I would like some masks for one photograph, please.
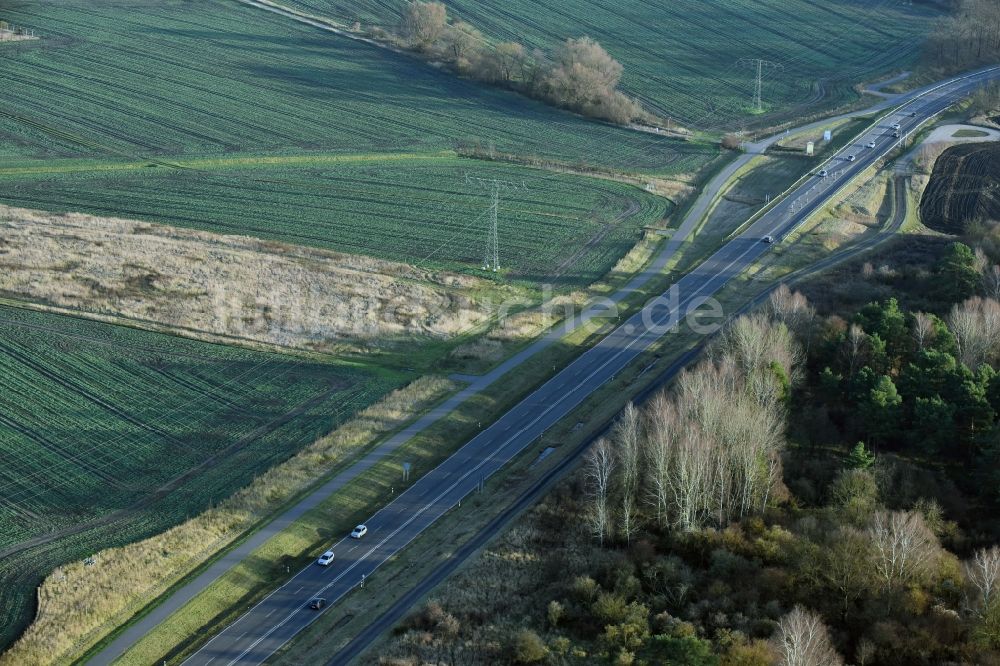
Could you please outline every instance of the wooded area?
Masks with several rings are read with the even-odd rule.
[[[545,663],[682,664],[688,666],[988,664],[1000,664],[1000,549],[996,521],[1000,484],[1000,378],[1000,306],[992,290],[994,269],[987,253],[953,243],[931,267],[946,316],[905,310],[894,300],[870,303],[849,319],[818,312],[803,295],[781,286],[763,311],[734,321],[701,362],[641,408],[627,406],[608,435],[595,444],[577,474],[436,599],[408,619],[379,659],[384,666],[410,666],[421,663]]]
[[[935,69],[952,72],[995,63],[1000,59],[1000,4],[993,0],[954,0],[952,10],[946,18],[940,19],[937,26],[928,39],[925,48],[925,61]]]

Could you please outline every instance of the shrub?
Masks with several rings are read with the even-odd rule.
[[[627,615],[628,611],[628,607],[624,598],[619,594],[601,592],[598,596],[596,600],[591,607],[591,611],[595,617],[605,624],[615,624],[623,621]]]
[[[551,600],[547,608],[547,617],[550,627],[555,628],[557,627],[564,614],[564,608],[562,604],[555,600]]]
[[[548,648],[537,633],[529,629],[522,629],[516,634],[513,644],[513,658],[517,663],[528,664],[540,662],[546,658],[548,654]]]
[[[601,588],[594,579],[589,576],[580,576],[575,579],[572,586],[572,591],[575,598],[582,603],[591,603],[596,597]]]

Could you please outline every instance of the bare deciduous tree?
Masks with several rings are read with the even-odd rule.
[[[618,486],[619,523],[621,535],[628,542],[636,529],[636,515],[638,508],[638,498],[640,478],[641,440],[642,436],[641,415],[631,402],[626,405],[615,426],[612,436],[615,448],[619,481]]]
[[[800,292],[792,292],[786,284],[782,283],[779,287],[772,292],[769,297],[769,309],[772,316],[779,321],[783,322],[802,340],[807,344],[812,335],[815,318],[815,310],[809,303],[807,298]]]
[[[976,247],[974,251],[974,267],[980,274],[984,274],[989,267],[989,260],[984,250],[980,247]]]
[[[1000,349],[1000,303],[992,299],[973,297],[960,304],[953,307],[948,319],[948,325],[955,336],[962,362],[974,369],[988,360],[995,357]]]
[[[649,464],[647,498],[654,507],[661,525],[669,525],[681,530],[692,530],[709,523],[722,524],[763,510],[774,486],[780,482],[780,464],[778,452],[783,444],[784,413],[773,386],[779,383],[771,366],[774,358],[789,354],[783,335],[771,336],[772,331],[753,322],[745,323],[722,348],[729,350],[715,361],[705,361],[679,377],[672,396],[658,396],[647,410],[647,433],[644,439],[645,456]],[[754,375],[753,389],[746,378],[747,373]],[[774,330],[788,332],[780,322]]]
[[[863,362],[863,358],[867,341],[867,336],[859,325],[853,323],[849,328],[843,352],[847,358],[848,364],[849,377],[853,377]]]
[[[611,513],[609,503],[612,481],[615,465],[615,461],[612,447],[606,439],[602,438],[589,450],[586,460],[586,475],[591,503],[590,518],[591,531],[598,540],[603,544],[604,540],[609,534],[611,526]]]
[[[794,339],[788,327],[782,321],[774,321],[761,313],[738,318],[726,330],[719,350],[736,364],[749,391],[763,407],[778,403],[784,389],[776,370],[780,369],[787,381],[792,382],[802,359],[801,349]]]
[[[870,559],[870,543],[865,534],[851,527],[842,527],[837,530],[824,554],[820,575],[831,589],[837,591],[841,604],[842,617],[847,617],[853,603],[862,598],[870,586],[872,578],[868,563]]]
[[[485,44],[485,40],[480,31],[469,23],[462,21],[456,21],[455,23],[447,27],[442,38],[449,54],[459,68],[463,70],[470,66],[472,56],[479,48]]]
[[[983,270],[982,282],[983,290],[986,297],[990,299],[1000,301],[1000,265],[993,265]]]
[[[842,666],[843,660],[833,646],[827,629],[820,616],[800,606],[796,606],[778,621],[778,629],[771,643],[778,657],[776,663],[782,666]]]
[[[445,32],[447,27],[447,13],[446,6],[440,2],[415,0],[409,3],[404,10],[401,25],[401,33],[413,44],[424,50],[429,50],[442,36]]]
[[[922,312],[918,312],[914,314],[913,331],[913,338],[918,350],[924,350],[933,339],[935,333],[934,326],[934,321],[931,315]]]
[[[872,547],[872,565],[874,573],[884,591],[888,591],[918,578],[925,574],[937,559],[941,550],[937,538],[926,524],[922,515],[916,511],[879,511],[874,514],[871,524],[867,531]]]
[[[640,115],[640,109],[636,103],[623,95],[616,89],[624,68],[602,48],[599,43],[588,37],[567,40],[555,53],[553,65],[548,69],[543,86],[548,97],[555,103],[575,109],[587,114],[606,118],[615,122],[626,122]]]
[[[647,423],[644,451],[647,465],[647,493],[648,503],[652,506],[660,526],[665,528],[669,523],[670,494],[669,475],[671,470],[670,459],[673,443],[675,418],[671,400],[666,393],[661,392],[655,396],[645,411]]]
[[[1000,598],[1000,546],[980,549],[974,555],[972,559],[964,563],[966,577],[974,593],[974,598],[970,606],[977,610],[986,609]]]

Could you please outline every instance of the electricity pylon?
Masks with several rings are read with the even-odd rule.
[[[783,68],[781,64],[758,58],[744,58],[737,62],[739,66],[749,66],[756,69],[756,74],[753,105],[756,112],[759,113],[763,112],[762,93],[763,70],[766,67],[777,69]]]
[[[490,188],[491,199],[482,270],[492,269],[496,273],[500,268],[499,256],[500,252],[499,245],[499,235],[498,231],[500,200],[501,191],[507,191],[527,189],[524,182],[518,183],[494,178],[490,179],[469,176],[467,173],[466,178],[467,184]]]

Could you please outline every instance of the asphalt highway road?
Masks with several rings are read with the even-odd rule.
[[[893,137],[892,123],[899,123],[903,139],[930,118],[987,81],[1000,78],[1000,66],[945,83],[908,102],[877,121],[856,145],[849,145],[818,167],[829,175],[812,177],[678,282],[476,436],[442,464],[418,480],[366,522],[369,532],[362,540],[344,539],[331,546],[337,557],[328,568],[311,564],[210,640],[184,663],[194,666],[260,664],[322,614],[307,607],[311,598],[324,597],[327,611],[356,586],[380,584],[375,570],[483,482],[597,390],[772,247],[762,239],[771,236],[777,243],[856,175],[885,156],[901,140]],[[865,147],[872,140],[875,148]]]

